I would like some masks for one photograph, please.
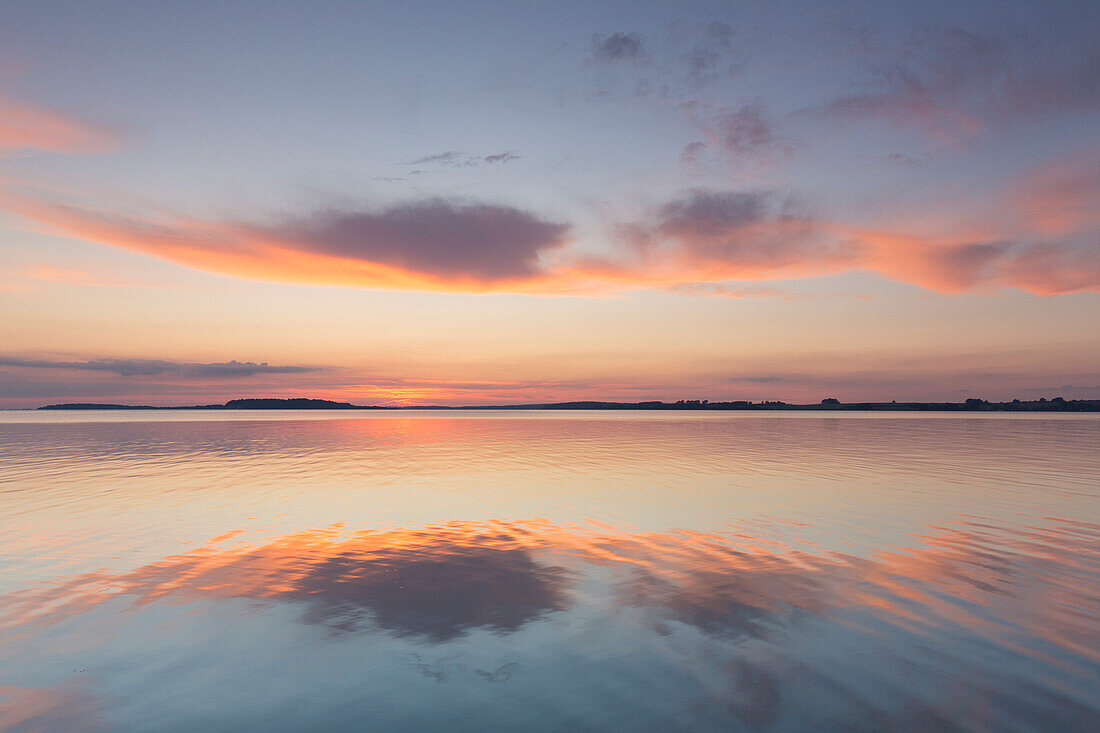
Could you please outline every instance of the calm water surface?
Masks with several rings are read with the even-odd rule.
[[[0,729],[36,731],[355,730],[1100,730],[1100,416],[691,413],[46,413],[0,412]]]

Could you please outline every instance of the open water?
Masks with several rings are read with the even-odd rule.
[[[1094,731],[1100,729],[1100,416],[667,412],[53,412],[0,412],[0,729],[20,731],[377,731],[974,730]]]

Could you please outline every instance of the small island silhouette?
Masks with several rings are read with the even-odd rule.
[[[548,403],[456,406],[434,405],[400,406],[355,405],[351,403],[309,398],[239,398],[220,404],[185,406],[157,406],[90,403],[65,403],[42,406],[38,410],[428,410],[708,410],[715,411],[762,410],[843,411],[891,411],[906,412],[921,411],[1022,412],[1100,412],[1100,400],[1066,400],[1062,397],[1025,401],[1017,399],[1006,402],[992,402],[972,397],[962,402],[860,402],[844,403],[835,398],[827,398],[818,403],[797,404],[780,401],[740,401],[712,402],[708,400],[681,400],[674,402],[651,401],[637,402],[582,401]]]

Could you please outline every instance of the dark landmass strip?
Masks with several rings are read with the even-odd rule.
[[[749,401],[711,402],[707,400],[682,400],[672,403],[653,401],[633,403],[582,401],[558,403],[484,406],[417,406],[398,409],[479,410],[714,410],[718,411],[757,410],[837,411],[974,411],[999,412],[1100,412],[1100,400],[1068,400],[1058,397],[1051,400],[1043,399],[1031,401],[991,402],[972,398],[960,403],[942,402],[863,402],[843,403],[833,399],[823,400],[819,403],[797,404],[775,401],[753,402]]]
[[[345,402],[338,402],[320,399],[298,398],[283,399],[265,398],[233,399],[225,403],[224,409],[374,409],[386,409],[381,407],[371,406],[358,406]]]
[[[246,410],[359,410],[394,409],[376,406],[357,406],[350,403],[318,399],[300,398],[279,399],[275,398],[246,398],[231,400],[223,404],[215,404],[188,406],[146,406],[88,403],[68,403],[43,406],[38,410]]]
[[[40,410],[334,410],[544,410],[728,410],[878,411],[1057,412],[1100,412],[1100,400],[1068,400],[1057,397],[1030,401],[993,402],[972,398],[962,402],[868,402],[844,403],[832,398],[813,404],[794,404],[777,401],[752,402],[748,401],[712,402],[705,400],[682,400],[671,403],[656,401],[631,403],[592,401],[481,406],[442,406],[438,405],[401,407],[359,406],[349,403],[318,399],[298,398],[283,399],[269,398],[234,399],[222,404],[169,407],[87,403],[68,403],[43,406]]]

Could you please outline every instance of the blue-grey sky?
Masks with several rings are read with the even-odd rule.
[[[144,395],[164,400],[255,390],[364,395],[382,400],[501,401],[508,397],[584,396],[762,398],[822,396],[940,398],[988,387],[993,397],[1060,389],[1068,396],[1095,396],[1100,339],[1092,335],[1100,280],[1100,3],[880,3],[116,3],[10,2],[0,25],[0,302],[11,316],[1,327],[0,404],[24,404],[57,394]],[[128,361],[185,365],[260,364],[303,368],[297,371],[179,369],[131,375],[73,366]],[[386,391],[393,380],[417,380],[432,388]]]

